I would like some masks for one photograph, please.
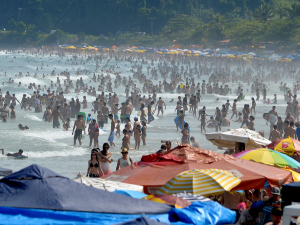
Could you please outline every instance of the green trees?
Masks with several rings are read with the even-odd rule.
[[[19,5],[19,1],[2,1],[0,27],[5,27],[9,32],[2,32],[1,41],[10,43],[51,44],[72,41],[72,44],[89,43],[97,45],[123,44],[144,45],[168,45],[173,44],[175,39],[179,45],[200,44],[214,44],[224,39],[231,39],[235,44],[248,45],[255,43],[269,41],[286,43],[298,43],[299,32],[300,2],[292,0],[194,0],[103,0],[99,1],[83,0],[28,0]],[[151,36],[151,22],[153,17],[153,36]],[[146,32],[147,35],[139,35],[138,32]],[[50,34],[50,30],[56,30],[55,34]],[[78,34],[73,36],[69,34]],[[22,10],[18,11],[21,6]]]

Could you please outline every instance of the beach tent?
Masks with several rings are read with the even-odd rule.
[[[37,165],[32,165],[19,171],[7,176],[0,180],[0,206],[9,207],[59,210],[74,211],[91,212],[121,214],[165,214],[169,212],[170,207],[166,205],[144,200],[136,199],[126,196],[101,190],[81,184],[75,182],[48,169]]]
[[[119,182],[111,181],[107,181],[103,179],[97,179],[86,177],[86,176],[82,174],[78,174],[76,178],[72,180],[74,180],[76,182],[84,184],[88,186],[91,186],[95,188],[108,191],[113,192],[117,190],[130,190],[140,192],[142,193],[143,192],[143,188],[142,186],[129,184]]]
[[[1,167],[0,168],[0,176],[4,176],[8,175],[12,173],[12,170]]]
[[[293,180],[291,172],[250,161],[235,158],[229,155],[225,155],[202,149],[192,147],[189,145],[182,145],[170,150],[163,154],[161,153],[156,153],[148,155],[142,157],[141,161],[121,169],[103,177],[104,179],[122,182],[132,184],[144,186],[144,193],[149,194],[155,193],[157,190],[171,179],[180,173],[188,170],[199,169],[212,169],[210,168],[225,170],[233,174],[241,179],[241,183],[232,190],[243,190],[263,188],[266,180],[267,180],[271,187],[278,186],[283,184],[292,182]]]
[[[207,140],[211,141],[214,145],[227,148],[239,150],[237,144],[243,143],[245,146],[244,150],[254,149],[255,148],[260,148],[268,145],[272,142],[267,139],[263,137],[258,133],[254,131],[248,129],[242,128],[238,128],[240,129],[228,129],[227,131],[221,132],[206,133],[205,135]]]

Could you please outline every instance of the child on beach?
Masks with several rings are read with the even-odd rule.
[[[120,137],[120,120],[117,120],[117,124],[116,128],[117,132],[116,130],[116,136]]]
[[[188,132],[189,124],[187,123],[184,124],[184,129],[181,131],[182,135],[183,135],[181,141],[182,139],[182,144],[189,144],[189,130]]]
[[[175,109],[176,113],[177,111],[177,116],[181,115],[180,114],[180,111],[182,107],[180,103],[177,103],[177,105]]]
[[[140,145],[141,137],[141,126],[139,125],[138,124],[134,133],[135,145],[135,149],[139,149]]]
[[[88,125],[92,120],[91,115],[91,114],[88,114],[87,121],[86,121]]]
[[[142,136],[141,137],[143,144],[144,145],[146,145],[146,132],[147,126],[146,125],[146,121],[142,121],[142,125],[141,132]]]
[[[277,97],[275,93],[274,95],[273,104],[277,104]]]
[[[213,116],[210,116],[210,120],[206,122],[209,124],[206,126],[210,128],[214,127],[214,123],[215,121]]]
[[[98,142],[99,134],[99,128],[96,128],[94,134],[94,138],[93,136],[94,140],[94,148],[99,148],[99,140]]]
[[[247,124],[248,129],[255,131],[254,124],[254,120],[256,119],[252,116],[250,116],[249,119],[250,121],[248,125]]]
[[[235,121],[233,122],[239,122],[239,123],[243,122],[242,115],[242,113],[240,111],[238,114],[238,119]]]
[[[71,119],[67,118],[67,121],[64,125],[63,123],[63,127],[67,132],[70,127],[70,120]]]

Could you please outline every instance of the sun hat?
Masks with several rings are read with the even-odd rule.
[[[123,148],[121,152],[122,153],[128,153],[128,152],[127,148]]]

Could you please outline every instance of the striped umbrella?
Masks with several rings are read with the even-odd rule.
[[[195,170],[186,171],[181,173],[169,181],[156,192],[158,194],[172,194],[185,192],[188,193],[199,194],[203,196],[213,195],[222,193],[225,191],[229,191],[233,188],[240,184],[241,180],[230,173],[224,170],[214,169],[202,169],[198,170],[194,169]]]

